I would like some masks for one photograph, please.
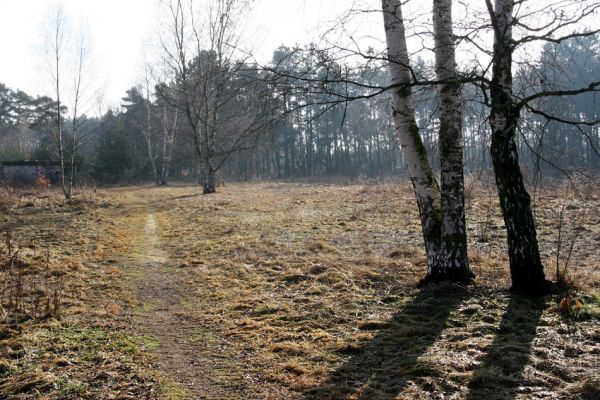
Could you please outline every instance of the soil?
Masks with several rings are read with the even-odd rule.
[[[185,307],[189,301],[186,293],[190,293],[191,288],[184,278],[182,270],[173,269],[173,263],[162,248],[160,237],[157,233],[159,229],[154,211],[150,207],[147,212],[145,227],[136,234],[139,238],[133,253],[138,257],[134,282],[136,296],[142,304],[135,314],[134,328],[139,334],[157,341],[158,345],[155,354],[160,371],[171,380],[168,396],[195,399],[224,399],[232,395],[231,391],[211,379],[211,372],[227,362],[212,349],[207,349],[205,343],[192,339],[203,329],[202,322],[190,318]]]

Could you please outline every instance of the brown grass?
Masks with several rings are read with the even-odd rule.
[[[270,183],[259,185],[230,185],[215,196],[181,199],[160,215],[164,238],[174,259],[192,259],[196,264],[187,263],[193,281],[198,311],[190,310],[193,317],[216,329],[233,344],[230,352],[247,352],[246,372],[261,384],[247,386],[250,398],[303,398],[394,398],[429,398],[440,394],[468,397],[471,392],[485,398],[504,398],[522,386],[552,391],[559,397],[588,376],[561,353],[561,343],[568,342],[578,349],[579,363],[592,367],[599,357],[593,352],[598,340],[591,313],[581,319],[576,330],[588,339],[580,339],[571,331],[562,331],[558,304],[549,299],[527,316],[529,300],[509,297],[504,291],[509,285],[503,224],[494,192],[482,185],[471,184],[468,205],[471,264],[478,276],[476,285],[458,296],[437,290],[418,292],[413,288],[425,271],[418,219],[410,188],[405,185],[336,186]],[[583,227],[592,235],[576,243],[577,260],[572,260],[571,274],[591,277],[576,283],[592,292],[598,287],[597,248],[590,240],[600,233],[598,204],[581,198],[572,200],[579,211],[586,208],[589,218],[584,221],[566,218],[568,235]],[[553,278],[556,237],[550,234],[562,192],[544,193],[536,208],[540,228],[540,241],[548,276]],[[490,350],[516,362],[497,373],[494,359],[486,356]],[[387,365],[376,382],[361,373],[380,362]],[[585,301],[590,309],[598,309],[598,295],[590,294]],[[488,376],[497,377],[483,392],[475,387]],[[280,366],[289,363],[301,367],[301,375]],[[547,326],[538,337],[529,332],[538,325]],[[525,344],[516,346],[522,334]]]
[[[17,200],[13,189],[0,183],[0,211],[7,212],[13,207]]]
[[[124,310],[131,308],[131,298],[123,294],[121,281],[117,278],[123,273],[114,255],[129,248],[128,238],[123,237],[124,218],[114,215],[120,199],[118,195],[89,191],[81,193],[74,201],[65,202],[57,190],[22,189],[14,192],[17,200],[12,203],[0,221],[0,274],[1,304],[4,314],[0,323],[0,397],[20,399],[55,398],[150,398],[154,378],[137,365],[143,358],[140,341],[129,333]]]
[[[225,185],[215,196],[196,196],[197,188],[125,188],[93,195],[89,203],[62,204],[58,199],[30,196],[21,202],[14,234],[22,244],[42,233],[56,260],[69,256],[74,262],[65,276],[71,276],[63,321],[46,320],[19,332],[15,326],[4,341],[25,363],[17,365],[12,357],[0,367],[14,392],[33,393],[34,388],[51,396],[108,398],[108,393],[145,397],[156,386],[135,335],[128,331],[127,315],[137,303],[122,279],[136,272],[123,270],[123,262],[134,249],[134,226],[150,204],[154,210],[173,273],[185,276],[187,298],[180,317],[198,324],[219,347],[204,346],[204,358],[221,360],[211,372],[233,398],[262,399],[425,399],[446,397],[476,399],[597,397],[599,278],[600,203],[597,192],[587,190],[566,197],[564,188],[537,193],[535,199],[540,242],[548,277],[555,277],[557,211],[567,197],[563,230],[566,243],[575,238],[568,271],[575,284],[583,289],[572,294],[576,312],[562,313],[559,297],[536,300],[510,295],[503,224],[493,188],[479,182],[468,184],[468,226],[471,264],[478,277],[474,286],[439,285],[419,291],[414,287],[426,271],[418,218],[409,184],[327,185],[274,183]],[[83,340],[93,343],[91,352],[76,349],[75,342]],[[98,366],[104,368],[99,386],[93,382]],[[68,383],[56,383],[59,372],[66,371]],[[119,376],[108,359],[129,372]],[[18,382],[29,382],[30,388],[15,389]]]

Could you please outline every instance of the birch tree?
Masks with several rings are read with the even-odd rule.
[[[81,109],[83,105],[83,93],[85,89],[85,84],[84,80],[86,73],[89,49],[87,43],[87,39],[83,32],[79,32],[75,49],[74,70],[72,77],[73,81],[71,118],[70,119],[71,131],[69,155],[70,155],[69,165],[69,176],[67,192],[65,196],[68,200],[73,194],[76,176],[76,160],[80,142],[80,132],[85,119]]]
[[[44,56],[56,100],[56,126],[52,136],[54,137],[61,166],[61,185],[63,193],[66,199],[72,198],[76,179],[76,161],[79,144],[79,134],[85,119],[81,111],[84,104],[83,96],[86,89],[86,76],[89,57],[89,50],[86,34],[82,31],[74,35],[69,26],[69,21],[61,7],[57,7],[49,13],[45,28]],[[62,114],[66,103],[70,104],[70,111],[67,121]],[[70,136],[65,131],[66,121],[70,130]]]
[[[538,247],[534,219],[531,210],[531,200],[523,182],[515,138],[519,113],[513,104],[512,69],[512,17],[514,4],[513,0],[496,0],[494,9],[490,0],[486,0],[494,31],[493,66],[492,80],[490,87],[491,103],[490,124],[492,131],[491,154],[502,211],[506,226],[512,283],[512,289],[519,292],[543,290],[546,286],[546,281]]]
[[[142,131],[147,147],[148,158],[150,162],[156,184],[160,183],[159,169],[157,167],[157,160],[158,156],[155,150],[156,145],[154,142],[152,131],[152,120],[153,112],[152,108],[151,91],[152,81],[150,76],[148,64],[144,65],[143,86],[145,97],[143,100],[145,111],[145,125]]]
[[[489,120],[492,132],[491,153],[500,203],[507,232],[508,249],[512,284],[511,290],[518,293],[534,294],[544,294],[550,290],[550,285],[545,276],[538,245],[535,222],[531,207],[531,199],[524,184],[519,162],[519,155],[515,138],[519,125],[521,110],[524,109],[552,120],[553,116],[544,113],[533,106],[532,102],[541,98],[571,96],[591,91],[599,91],[600,81],[596,80],[582,87],[571,90],[543,90],[520,98],[513,92],[513,55],[516,48],[525,44],[537,41],[557,43],[576,37],[585,37],[594,35],[598,30],[573,30],[577,23],[582,23],[589,18],[593,18],[600,6],[597,2],[564,1],[545,4],[541,10],[523,10],[524,19],[515,18],[515,0],[509,0],[485,0],[494,34],[494,41],[492,57],[492,77],[489,88],[491,103],[491,110]],[[521,30],[519,38],[512,37],[515,26]],[[590,121],[562,121],[563,123],[586,124]],[[523,7],[525,2],[519,2],[519,7]]]
[[[217,172],[230,155],[240,150],[252,148],[258,136],[268,129],[275,117],[270,107],[272,102],[260,77],[251,77],[256,70],[246,65],[249,55],[239,49],[239,21],[243,18],[250,4],[249,0],[212,0],[204,4],[204,9],[195,9],[193,1],[165,0],[164,4],[169,13],[169,32],[161,38],[167,66],[172,72],[174,83],[174,96],[162,96],[170,100],[170,105],[179,109],[186,119],[191,129],[194,146],[200,162],[200,179],[204,195],[216,192]]]
[[[452,25],[452,0],[433,0],[433,18],[435,65],[437,80],[443,83],[438,84],[439,94],[439,134],[441,181],[441,209],[442,215],[440,249],[439,257],[434,269],[428,272],[430,280],[443,280],[450,279],[460,281],[470,280],[473,276],[468,264],[465,214],[462,130],[462,118],[460,98],[460,90],[461,84],[458,76],[455,55],[455,40]]]
[[[176,133],[178,129],[179,111],[178,107],[169,107],[169,103],[159,96],[157,99],[157,107],[162,110],[159,116],[162,133],[161,140],[162,144],[162,148],[160,152],[160,167],[158,179],[158,185],[167,185],[169,179],[171,163]],[[162,83],[157,91],[161,93],[166,93],[169,89]]]
[[[62,111],[64,107],[61,96],[62,92],[61,88],[62,82],[62,66],[67,42],[64,13],[62,8],[58,7],[49,14],[45,33],[46,35],[45,52],[44,56],[48,67],[48,71],[52,81],[56,103],[55,114],[56,112],[56,129],[53,135],[56,143],[59,160],[61,168],[61,187],[65,198],[69,199],[73,195],[70,191],[66,177],[66,163],[63,128],[64,130]]]
[[[430,164],[416,121],[412,97],[410,59],[409,61],[401,2],[397,0],[382,0],[382,6],[391,78],[393,115],[396,131],[415,193],[420,215],[422,229],[427,257],[428,272],[423,282],[448,280],[466,282],[472,279],[473,275],[468,266],[466,247],[466,233],[464,219],[464,209],[460,114],[459,93],[459,84],[456,80],[456,68],[454,58],[454,40],[452,34],[450,0],[434,0],[434,14],[436,53],[436,71],[440,80],[445,82],[440,84],[440,131],[442,178],[442,192],[439,187]]]
[[[441,209],[439,188],[429,161],[425,147],[421,138],[416,120],[411,90],[411,78],[404,23],[401,5],[399,0],[382,0],[382,7],[388,54],[389,66],[391,77],[391,85],[395,87],[392,92],[392,111],[396,131],[414,190],[421,220],[422,231],[424,239],[428,262],[428,270],[433,269],[439,255],[441,228]]]

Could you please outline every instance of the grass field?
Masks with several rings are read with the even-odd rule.
[[[75,202],[66,204],[56,192],[24,191],[5,196],[0,232],[4,235],[0,248],[3,319],[0,331],[0,397],[23,399],[184,399],[188,398],[237,399],[600,399],[600,192],[559,187],[536,192],[534,198],[539,238],[548,277],[555,279],[557,259],[578,291],[539,299],[511,296],[503,224],[492,187],[478,182],[467,185],[468,221],[471,266],[478,276],[474,286],[440,285],[417,290],[416,284],[425,274],[425,259],[411,187],[407,183],[365,184],[256,183],[223,186],[216,195],[200,196],[197,188],[177,185],[166,187],[132,187],[82,192]]]

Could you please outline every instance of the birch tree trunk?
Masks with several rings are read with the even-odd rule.
[[[162,126],[163,130],[162,145],[161,158],[162,156],[161,165],[160,177],[157,184],[161,185],[167,185],[168,165],[168,158],[167,154],[168,148],[167,149],[168,137],[169,134],[167,126],[167,120],[166,103],[163,107],[163,113]]]
[[[211,194],[216,192],[216,170],[213,163],[211,159],[204,158],[202,162],[202,178],[203,194]]]
[[[76,57],[76,67],[74,76],[75,82],[73,96],[74,101],[72,113],[71,124],[70,163],[69,167],[70,171],[68,189],[68,198],[73,197],[75,182],[76,184],[76,158],[79,145],[78,141],[79,137],[80,121],[80,110],[82,95],[83,73],[87,50],[85,43],[85,38],[80,36]]]
[[[56,76],[56,90],[57,100],[56,104],[57,124],[57,140],[58,152],[61,170],[61,186],[63,194],[68,201],[70,199],[71,195],[68,189],[66,177],[66,170],[64,149],[63,136],[63,128],[61,112],[60,84],[60,74],[58,65],[57,61]],[[58,54],[57,50],[57,60],[58,60]]]
[[[179,113],[177,109],[175,109],[171,131],[169,131],[168,123],[169,124],[167,113],[167,106],[165,102],[163,109],[163,143],[162,158],[160,178],[160,185],[167,185],[169,177],[171,160],[173,149],[175,133],[177,129],[178,113]]]
[[[416,197],[420,216],[427,257],[428,272],[434,267],[439,255],[441,231],[441,210],[439,189],[429,162],[426,150],[419,133],[419,129],[416,122],[410,83],[411,79],[404,24],[400,0],[382,0],[382,6],[391,80],[393,87],[392,109],[396,133],[398,137]]]
[[[539,294],[546,293],[551,285],[546,281],[539,252],[534,219],[532,214],[530,197],[524,185],[520,168],[515,136],[520,110],[514,105],[512,87],[512,56],[513,48],[511,27],[514,4],[514,0],[495,0],[495,10],[490,0],[486,0],[494,31],[494,38],[492,80],[490,88],[491,105],[490,124],[492,132],[491,155],[501,207],[507,231],[508,248],[513,292],[528,294]]]
[[[146,112],[146,125],[143,131],[143,135],[145,139],[147,147],[148,157],[150,161],[154,177],[155,183],[158,184],[160,183],[160,179],[156,163],[156,156],[154,153],[152,140],[151,119],[151,106],[149,94],[149,90],[147,90],[147,98],[144,100]]]
[[[61,187],[63,194],[68,201],[71,197],[71,193],[68,189],[67,177],[66,176],[67,170],[65,160],[65,150],[63,134],[64,129],[61,112],[62,103],[61,100],[61,59],[65,44],[65,22],[63,12],[61,8],[57,8],[56,13],[48,20],[49,26],[49,31],[48,44],[52,63],[54,63],[54,71],[51,72],[56,96],[56,109],[57,127],[56,138],[61,171]]]
[[[203,121],[201,154],[200,153],[202,167],[201,182],[203,189],[203,194],[211,194],[216,192],[216,169],[214,165],[214,150],[213,141],[214,135],[213,131],[214,127]],[[205,121],[209,119],[206,117]]]
[[[440,122],[439,135],[441,175],[441,209],[442,215],[440,248],[438,260],[428,272],[426,280],[439,281],[448,280],[465,282],[471,280],[474,276],[469,267],[467,253],[467,242],[465,218],[462,131],[462,120],[460,98],[460,85],[457,74],[455,56],[455,41],[452,26],[452,0],[433,0],[433,19],[435,51],[435,64],[437,79],[445,83],[438,85],[439,93],[439,118]]]
[[[151,81],[149,75],[149,66],[145,64],[144,73],[144,81],[145,97],[143,100],[146,114],[145,127],[142,131],[146,144],[149,161],[150,161],[154,177],[155,183],[160,185],[160,178],[157,166],[157,156],[154,152],[152,138],[152,125],[151,121],[152,113],[152,103],[150,93]]]

